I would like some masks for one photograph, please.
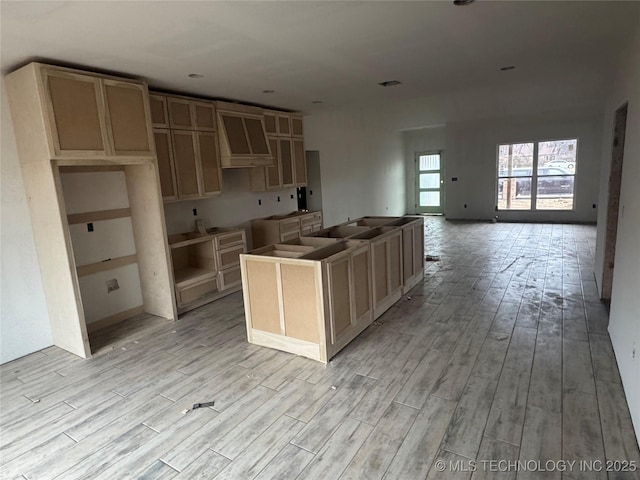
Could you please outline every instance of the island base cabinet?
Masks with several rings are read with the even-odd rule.
[[[364,245],[349,246],[345,243],[335,243],[319,252],[315,259],[290,258],[247,254],[241,256],[241,268],[248,338],[249,342],[307,357],[325,363],[372,322],[372,306],[369,269],[369,247]],[[364,279],[363,284],[356,285],[356,279]]]

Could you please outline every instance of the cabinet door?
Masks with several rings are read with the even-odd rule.
[[[403,283],[403,275],[402,271],[403,269],[402,246],[402,231],[398,231],[388,239],[389,264],[389,287],[392,294],[401,290]]]
[[[388,244],[385,240],[381,240],[372,243],[371,247],[372,255],[373,296],[374,306],[377,309],[389,295],[388,275]]]
[[[291,136],[298,137],[303,137],[303,121],[302,117],[296,116],[291,116]]]
[[[276,116],[275,112],[264,111],[264,116],[265,130],[268,135],[277,135],[277,129]]]
[[[285,114],[278,114],[276,115],[278,130],[278,134],[281,136],[291,136],[290,116]]]
[[[424,274],[424,263],[425,259],[424,252],[424,225],[421,221],[415,225],[413,230],[414,240],[414,269],[415,273],[422,275]]]
[[[220,163],[219,150],[217,140],[217,134],[208,132],[197,132],[198,148],[198,155],[200,163],[200,169],[202,180],[202,194],[204,195],[221,193],[222,189],[221,167]]]
[[[173,200],[177,199],[177,191],[175,169],[170,130],[154,129],[153,131],[157,154],[160,183],[162,194],[164,200]]]
[[[48,98],[49,119],[52,126],[52,132],[55,154],[61,156],[72,156],[103,155],[107,154],[106,130],[102,92],[99,78],[53,70],[43,69],[43,78]]]
[[[103,80],[107,118],[107,123],[113,154],[118,155],[152,155],[149,127],[149,116],[146,103],[146,89],[143,85],[120,82],[106,79]]]
[[[281,162],[282,182],[283,187],[287,187],[294,186],[294,171],[292,150],[291,139],[278,139],[279,147],[279,154]]]
[[[195,129],[201,131],[216,131],[215,107],[214,107],[213,103],[207,102],[192,102],[193,114],[195,121]]]
[[[265,167],[266,179],[266,189],[276,189],[281,188],[282,184],[281,171],[281,162],[279,153],[278,142],[277,138],[270,138],[268,139],[270,146],[271,152],[273,155],[275,160],[273,166]]]
[[[150,107],[152,126],[159,128],[169,128],[169,119],[167,107],[167,98],[162,95],[158,95],[150,94]]]
[[[299,139],[292,139],[293,148],[293,152],[295,171],[295,186],[305,186],[307,182],[306,161],[303,140]]]
[[[372,319],[372,309],[371,278],[371,274],[370,249],[366,247],[356,251],[352,254],[353,286],[354,290],[353,294],[354,298],[354,316],[357,322],[361,322],[370,323]]]
[[[171,130],[178,194],[179,198],[194,198],[199,196],[199,192],[198,177],[196,136],[195,132]]]
[[[192,114],[191,103],[189,100],[178,98],[168,97],[168,106],[170,123],[171,129],[179,129],[190,130],[194,129],[194,120]]]

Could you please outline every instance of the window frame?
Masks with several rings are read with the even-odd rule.
[[[572,137],[548,138],[536,140],[511,141],[501,142],[497,143],[495,152],[496,170],[495,178],[496,182],[494,186],[495,208],[496,212],[576,212],[577,184],[576,180],[578,168],[580,137]],[[573,200],[571,209],[549,209],[537,208],[538,178],[562,177],[568,175],[538,175],[539,149],[539,143],[546,142],[569,141],[576,141],[575,154],[575,163],[573,173]],[[501,145],[508,145],[525,144],[528,143],[533,143],[533,162],[531,175],[519,177],[512,176],[501,177],[499,159]],[[501,180],[512,178],[531,178],[531,199],[530,208],[526,209],[503,209],[499,208],[499,185]]]

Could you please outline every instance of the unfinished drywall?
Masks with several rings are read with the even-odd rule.
[[[342,222],[348,219],[365,215],[400,215],[405,213],[405,182],[404,149],[401,132],[396,128],[395,117],[389,114],[385,108],[369,108],[365,110],[355,109],[316,114],[304,118],[306,149],[319,151],[322,182],[322,190],[324,221],[326,226]]]
[[[52,345],[53,340],[35,245],[27,201],[4,82],[3,77],[0,81],[2,91],[0,175],[1,186],[0,243],[1,257],[0,280],[0,363],[4,363]]]
[[[448,219],[472,219],[489,220],[497,215],[499,220],[509,221],[518,220],[531,221],[596,222],[599,184],[602,119],[600,108],[561,110],[491,119],[446,123],[446,145],[445,214]],[[496,201],[496,157],[498,144],[561,139],[578,138],[578,155],[576,168],[574,209],[565,211],[495,211]]]
[[[404,131],[403,134],[404,148],[406,160],[405,166],[406,170],[406,213],[416,213],[416,168],[415,159],[417,153],[432,152],[442,152],[441,159],[441,164],[444,171],[443,179],[446,178],[446,170],[447,166],[446,153],[446,129],[444,125],[437,125],[437,126]],[[445,192],[445,201],[446,199],[446,190]]]
[[[622,61],[606,104],[605,112],[600,200],[601,205],[598,221],[596,249],[596,280],[601,288],[606,221],[606,207],[608,196],[608,179],[610,167],[613,123],[615,110],[628,101],[628,112],[622,178],[612,293],[609,321],[609,330],[619,369],[637,437],[640,438],[640,297],[638,293],[640,286],[640,190],[638,186],[640,179],[640,65],[640,26],[621,56]]]
[[[189,200],[165,204],[165,216],[168,234],[183,233],[195,230],[195,219],[202,219],[206,227],[233,227],[238,226],[247,227],[251,219],[286,213],[297,210],[296,188],[290,188],[266,192],[250,192],[249,187],[249,174],[248,169],[223,169],[223,194],[212,198],[195,200]],[[193,209],[197,209],[197,215],[194,215]],[[249,228],[246,235],[250,234]]]
[[[86,324],[90,324],[143,305],[140,279],[137,264],[133,263],[119,268],[79,276],[79,284]],[[74,172],[66,171],[60,174],[67,215],[72,215],[109,210],[128,209],[129,201],[124,171],[88,172],[81,170]],[[136,254],[136,249],[131,216],[69,225],[76,267],[106,263],[115,259]],[[116,279],[119,289],[110,291],[107,287],[106,282]]]

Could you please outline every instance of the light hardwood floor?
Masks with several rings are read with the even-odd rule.
[[[93,341],[94,358],[86,361],[53,347],[1,366],[0,454],[2,479],[66,479],[373,479],[516,478],[515,471],[496,473],[483,468],[482,460],[628,460],[640,465],[640,456],[607,330],[607,312],[599,302],[593,275],[595,227],[571,225],[452,223],[430,216],[426,222],[426,253],[440,255],[440,261],[426,263],[426,279],[353,342],[327,366],[303,358],[247,344],[240,293],[188,313],[175,324],[144,316]],[[607,478],[607,472],[574,472],[519,472],[517,478]],[[438,461],[455,462],[469,470],[469,460],[477,460],[477,472],[437,471]],[[214,400],[216,406],[182,413],[194,403]],[[639,472],[610,474],[608,478],[640,478]]]

